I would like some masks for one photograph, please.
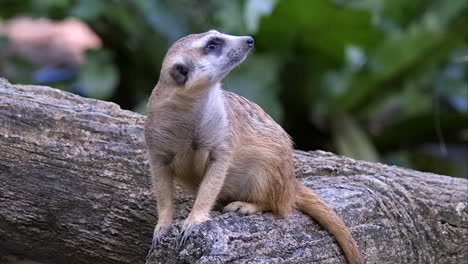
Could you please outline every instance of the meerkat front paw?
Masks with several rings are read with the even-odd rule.
[[[191,213],[184,222],[178,236],[178,240],[179,246],[181,246],[185,244],[193,229],[198,225],[210,219],[209,216],[193,216]]]
[[[168,233],[171,228],[171,225],[161,225],[158,223],[155,228],[154,231],[153,235],[152,244],[154,246],[161,243],[162,237]]]

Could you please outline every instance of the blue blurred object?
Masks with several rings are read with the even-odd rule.
[[[73,79],[77,76],[78,72],[76,68],[75,67],[67,66],[62,66],[60,67],[45,67],[41,68],[33,73],[33,80],[38,83],[52,83],[62,81],[68,81]]]
[[[458,111],[467,113],[468,111],[468,99],[464,97],[457,97],[453,96],[448,98],[450,103],[451,103],[451,106],[458,110]]]

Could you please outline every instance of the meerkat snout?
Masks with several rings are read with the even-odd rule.
[[[249,49],[251,49],[254,45],[254,38],[250,36],[235,36],[233,37],[239,38],[240,45],[244,46],[244,48]]]
[[[246,40],[246,42],[249,47],[253,47],[254,45],[254,39],[252,37],[248,36]]]

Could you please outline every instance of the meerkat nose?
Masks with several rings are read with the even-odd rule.
[[[249,36],[248,38],[247,36],[246,42],[249,47],[253,47],[254,45],[254,39],[253,38]]]

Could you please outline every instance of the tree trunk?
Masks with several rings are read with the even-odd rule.
[[[156,202],[152,194],[143,140],[143,128],[144,116],[120,109],[116,104],[81,97],[46,87],[13,85],[4,80],[0,81],[0,254],[13,254],[52,263],[143,263],[150,247],[153,228],[156,222],[155,211]],[[367,263],[460,263],[468,258],[466,242],[468,231],[467,180],[349,159],[321,151],[311,152],[295,151],[297,174],[301,182],[312,188],[337,211],[351,229]],[[187,244],[181,248],[176,247],[174,236],[165,237],[160,245],[150,250],[146,263],[345,263],[342,253],[333,237],[307,216],[299,212],[293,212],[288,218],[280,219],[268,213],[243,216],[232,213],[222,214],[213,211],[213,219],[196,228]],[[177,213],[174,235],[181,219],[188,214],[192,200],[178,190]]]

